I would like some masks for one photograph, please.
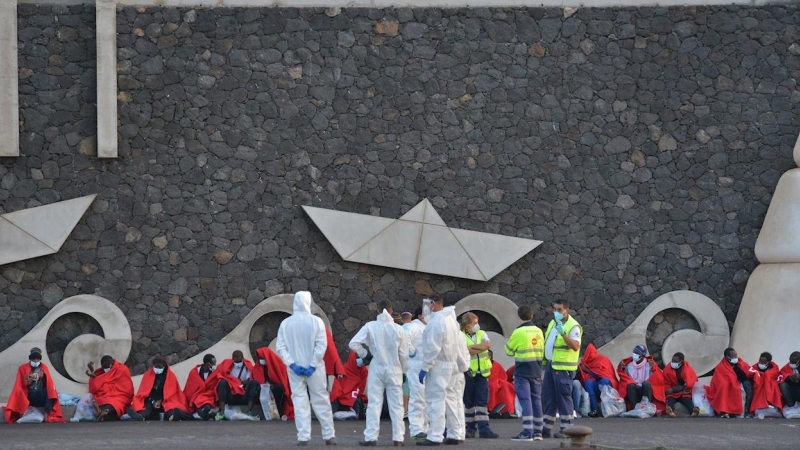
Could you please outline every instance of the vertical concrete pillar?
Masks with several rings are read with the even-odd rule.
[[[18,46],[17,23],[17,0],[0,0],[0,157],[14,157],[19,156],[19,107],[18,84]]]
[[[96,0],[97,84],[97,140],[98,158],[116,158],[118,154],[117,127],[117,57],[116,34],[116,5],[115,0]]]

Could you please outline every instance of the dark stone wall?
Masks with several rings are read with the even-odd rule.
[[[36,86],[38,73],[56,68],[51,53],[70,61],[67,50],[57,52],[61,27],[47,10],[21,7],[20,30],[41,26],[44,66],[30,67],[31,56],[21,49],[20,66],[37,74],[23,80],[25,125],[22,158],[2,161],[0,203],[6,211],[95,192],[99,197],[59,254],[0,268],[0,312],[8,312],[0,349],[14,342],[61,297],[93,292],[115,301],[129,318],[135,339],[129,365],[140,371],[147,356],[162,352],[177,362],[208,347],[229,332],[262,299],[280,293],[309,289],[330,318],[341,350],[360,324],[374,316],[375,301],[389,297],[405,309],[433,290],[454,301],[474,292],[494,292],[537,307],[536,320],[543,323],[553,298],[569,298],[589,340],[601,345],[620,333],[656,296],[677,289],[694,289],[716,300],[732,323],[750,271],[757,265],[752,249],[777,180],[792,164],[791,151],[797,135],[800,14],[795,7],[580,9],[568,18],[561,9],[344,9],[337,16],[322,9],[121,9],[118,15],[120,159],[106,162],[81,154],[81,141],[91,130],[93,70],[91,9],[69,8],[63,14],[84,18],[64,46],[75,48],[75,73]],[[544,244],[489,282],[484,283],[343,262],[300,208],[301,204],[396,218],[427,196],[449,226],[544,240]],[[58,98],[40,123],[30,119],[50,104],[32,95],[57,97],[65,81],[84,97],[78,111]],[[650,327],[658,337],[687,321],[670,311]],[[275,330],[261,331],[257,338],[268,340]]]

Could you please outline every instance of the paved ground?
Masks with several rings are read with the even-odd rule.
[[[282,448],[295,448],[295,431],[293,422],[263,422],[195,422],[173,423],[162,422],[132,423],[128,422],[103,424],[95,423],[23,425],[0,425],[0,449],[47,449],[70,450],[101,449],[105,450],[132,449],[196,450]],[[800,422],[781,419],[766,420],[748,419],[613,419],[579,419],[576,424],[590,426],[595,432],[589,441],[599,448],[622,449],[699,449],[707,450],[750,449],[800,449]],[[568,441],[547,440],[543,442],[514,442],[509,439],[518,432],[521,422],[514,420],[492,420],[492,428],[502,436],[497,440],[469,440],[462,447],[482,450],[523,448],[554,449]],[[357,443],[363,436],[364,421],[336,422],[338,449],[358,448]],[[391,446],[390,422],[383,422],[379,445]],[[319,431],[318,423],[314,422],[312,444],[316,446],[323,444]],[[417,447],[407,440],[406,446]]]

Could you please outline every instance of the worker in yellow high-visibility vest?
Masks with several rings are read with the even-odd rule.
[[[522,322],[513,332],[509,338],[505,347],[506,354],[515,358],[514,385],[522,410],[523,428],[522,433],[511,439],[517,441],[542,441],[543,416],[541,399],[542,389],[542,362],[544,354],[544,336],[541,329],[532,323],[533,314],[530,306],[524,305],[518,308],[518,317]]]
[[[466,438],[474,438],[477,433],[480,438],[496,439],[498,435],[492,431],[489,425],[488,407],[489,397],[489,388],[488,379],[491,374],[492,363],[489,354],[491,343],[484,330],[480,330],[477,316],[473,313],[467,312],[461,317],[461,327],[470,355],[470,368],[466,377],[463,397],[465,410],[466,432]]]
[[[572,382],[579,363],[582,327],[570,314],[569,304],[568,300],[556,300],[553,304],[554,319],[550,321],[545,334],[545,369],[542,392],[542,402],[544,417],[543,437],[567,438],[562,431],[572,424],[572,417],[574,413],[574,406],[572,398]],[[552,435],[552,430],[557,412],[560,416],[560,431]]]

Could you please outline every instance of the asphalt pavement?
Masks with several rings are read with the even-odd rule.
[[[0,424],[0,449],[17,450],[36,449],[78,450],[97,449],[108,450],[127,449],[196,450],[283,448],[293,448],[297,445],[293,421],[229,422],[194,422],[138,422],[42,424]],[[800,449],[800,420],[772,419],[718,419],[714,418],[676,419],[661,418],[641,419],[578,419],[575,424],[591,427],[594,432],[588,440],[596,449],[696,449],[700,450],[757,449]],[[491,426],[501,437],[495,440],[481,439],[470,439],[462,446],[446,446],[446,448],[499,449],[542,449],[569,448],[568,440],[549,439],[542,442],[514,442],[509,439],[520,431],[522,421],[513,419],[491,421]],[[355,449],[363,437],[364,421],[336,421],[336,427],[338,444],[337,449]],[[390,421],[383,421],[379,446],[392,446]],[[319,425],[315,420],[313,424],[311,446],[324,446],[320,433]],[[415,443],[406,438],[406,446],[416,447]]]

